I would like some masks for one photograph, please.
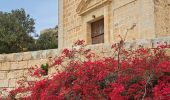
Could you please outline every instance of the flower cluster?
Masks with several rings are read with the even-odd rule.
[[[122,41],[120,44],[112,46],[113,51],[113,55],[109,57],[105,57],[99,60],[95,60],[95,54],[90,50],[84,48],[84,45],[77,50],[73,49],[72,50],[64,49],[61,55],[55,58],[50,67],[57,67],[61,65],[66,69],[63,71],[58,72],[51,78],[47,78],[36,82],[32,85],[27,87],[29,87],[30,95],[26,97],[22,97],[22,99],[29,100],[142,100],[170,100],[170,61],[163,48],[156,48],[152,49],[139,47],[141,48],[133,50],[126,50],[124,47]],[[83,45],[84,41],[79,41],[74,44],[79,46]],[[12,91],[17,91],[21,92],[21,87]],[[67,63],[63,66],[62,63],[67,61]],[[42,72],[39,73],[35,71],[38,75]],[[84,57],[84,60],[80,59]],[[12,96],[14,98],[14,92]],[[94,60],[88,60],[93,59]]]

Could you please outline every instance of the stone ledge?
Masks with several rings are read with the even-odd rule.
[[[4,54],[0,54],[0,63],[7,62],[11,62],[24,61],[33,60],[40,59],[44,59],[49,57],[53,57],[57,55],[58,53],[58,49],[50,49],[48,50],[42,50],[36,51],[24,52],[18,53]]]
[[[47,62],[49,57],[54,57],[61,53],[62,49],[51,49],[49,50],[45,50],[30,52],[17,53],[9,54],[4,54],[0,55],[0,88],[4,87],[8,87],[12,88],[16,86],[16,81],[24,76],[28,76],[28,69],[26,69],[32,66],[39,65],[40,65]],[[131,41],[126,41],[125,43],[125,47],[127,48],[131,48],[131,47],[135,48],[141,46],[148,48],[154,48],[157,46],[164,44],[170,44],[170,36],[168,37],[164,37],[152,39],[142,39]],[[87,45],[87,48],[96,51],[96,53],[102,53],[103,51],[103,55],[108,56],[108,57],[112,55],[110,55],[111,50],[111,46],[115,43],[102,43],[104,44]],[[53,72],[56,71],[56,69],[49,69],[49,74],[55,73]],[[167,53],[170,54],[170,50],[168,47],[167,49]],[[35,79],[32,77],[28,77],[28,79],[33,80]],[[59,67],[59,70],[62,70],[62,67]],[[68,46],[67,48],[69,48]],[[4,62],[1,62],[2,61]]]

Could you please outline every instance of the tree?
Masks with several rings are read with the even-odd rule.
[[[0,11],[0,53],[7,53],[18,52],[23,51],[23,50],[28,48],[28,44],[30,44],[34,43],[34,41],[33,37],[30,36],[30,34],[35,32],[35,28],[34,25],[35,23],[33,18],[32,17],[31,19],[29,14],[26,14],[25,10],[21,8],[21,9],[12,10],[12,11],[8,13],[9,12],[4,12]]]
[[[42,31],[40,36],[36,43],[37,48],[40,49],[44,50],[45,49],[53,49],[58,47],[58,28],[57,27],[55,28],[45,29],[47,30]]]

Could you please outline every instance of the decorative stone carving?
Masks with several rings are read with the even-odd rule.
[[[111,0],[81,0],[76,10],[76,11],[78,14],[79,15],[83,15],[83,14],[88,12],[91,11],[91,10],[103,5],[109,2],[111,2]]]

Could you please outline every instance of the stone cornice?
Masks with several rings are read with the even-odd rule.
[[[88,7],[87,7],[91,0],[81,0],[81,1],[78,6],[76,10],[76,11],[78,14],[79,15],[83,15],[83,14],[88,12],[91,11],[91,10],[96,8],[100,6],[109,2],[111,2],[111,0],[99,0],[95,3],[92,5]]]

